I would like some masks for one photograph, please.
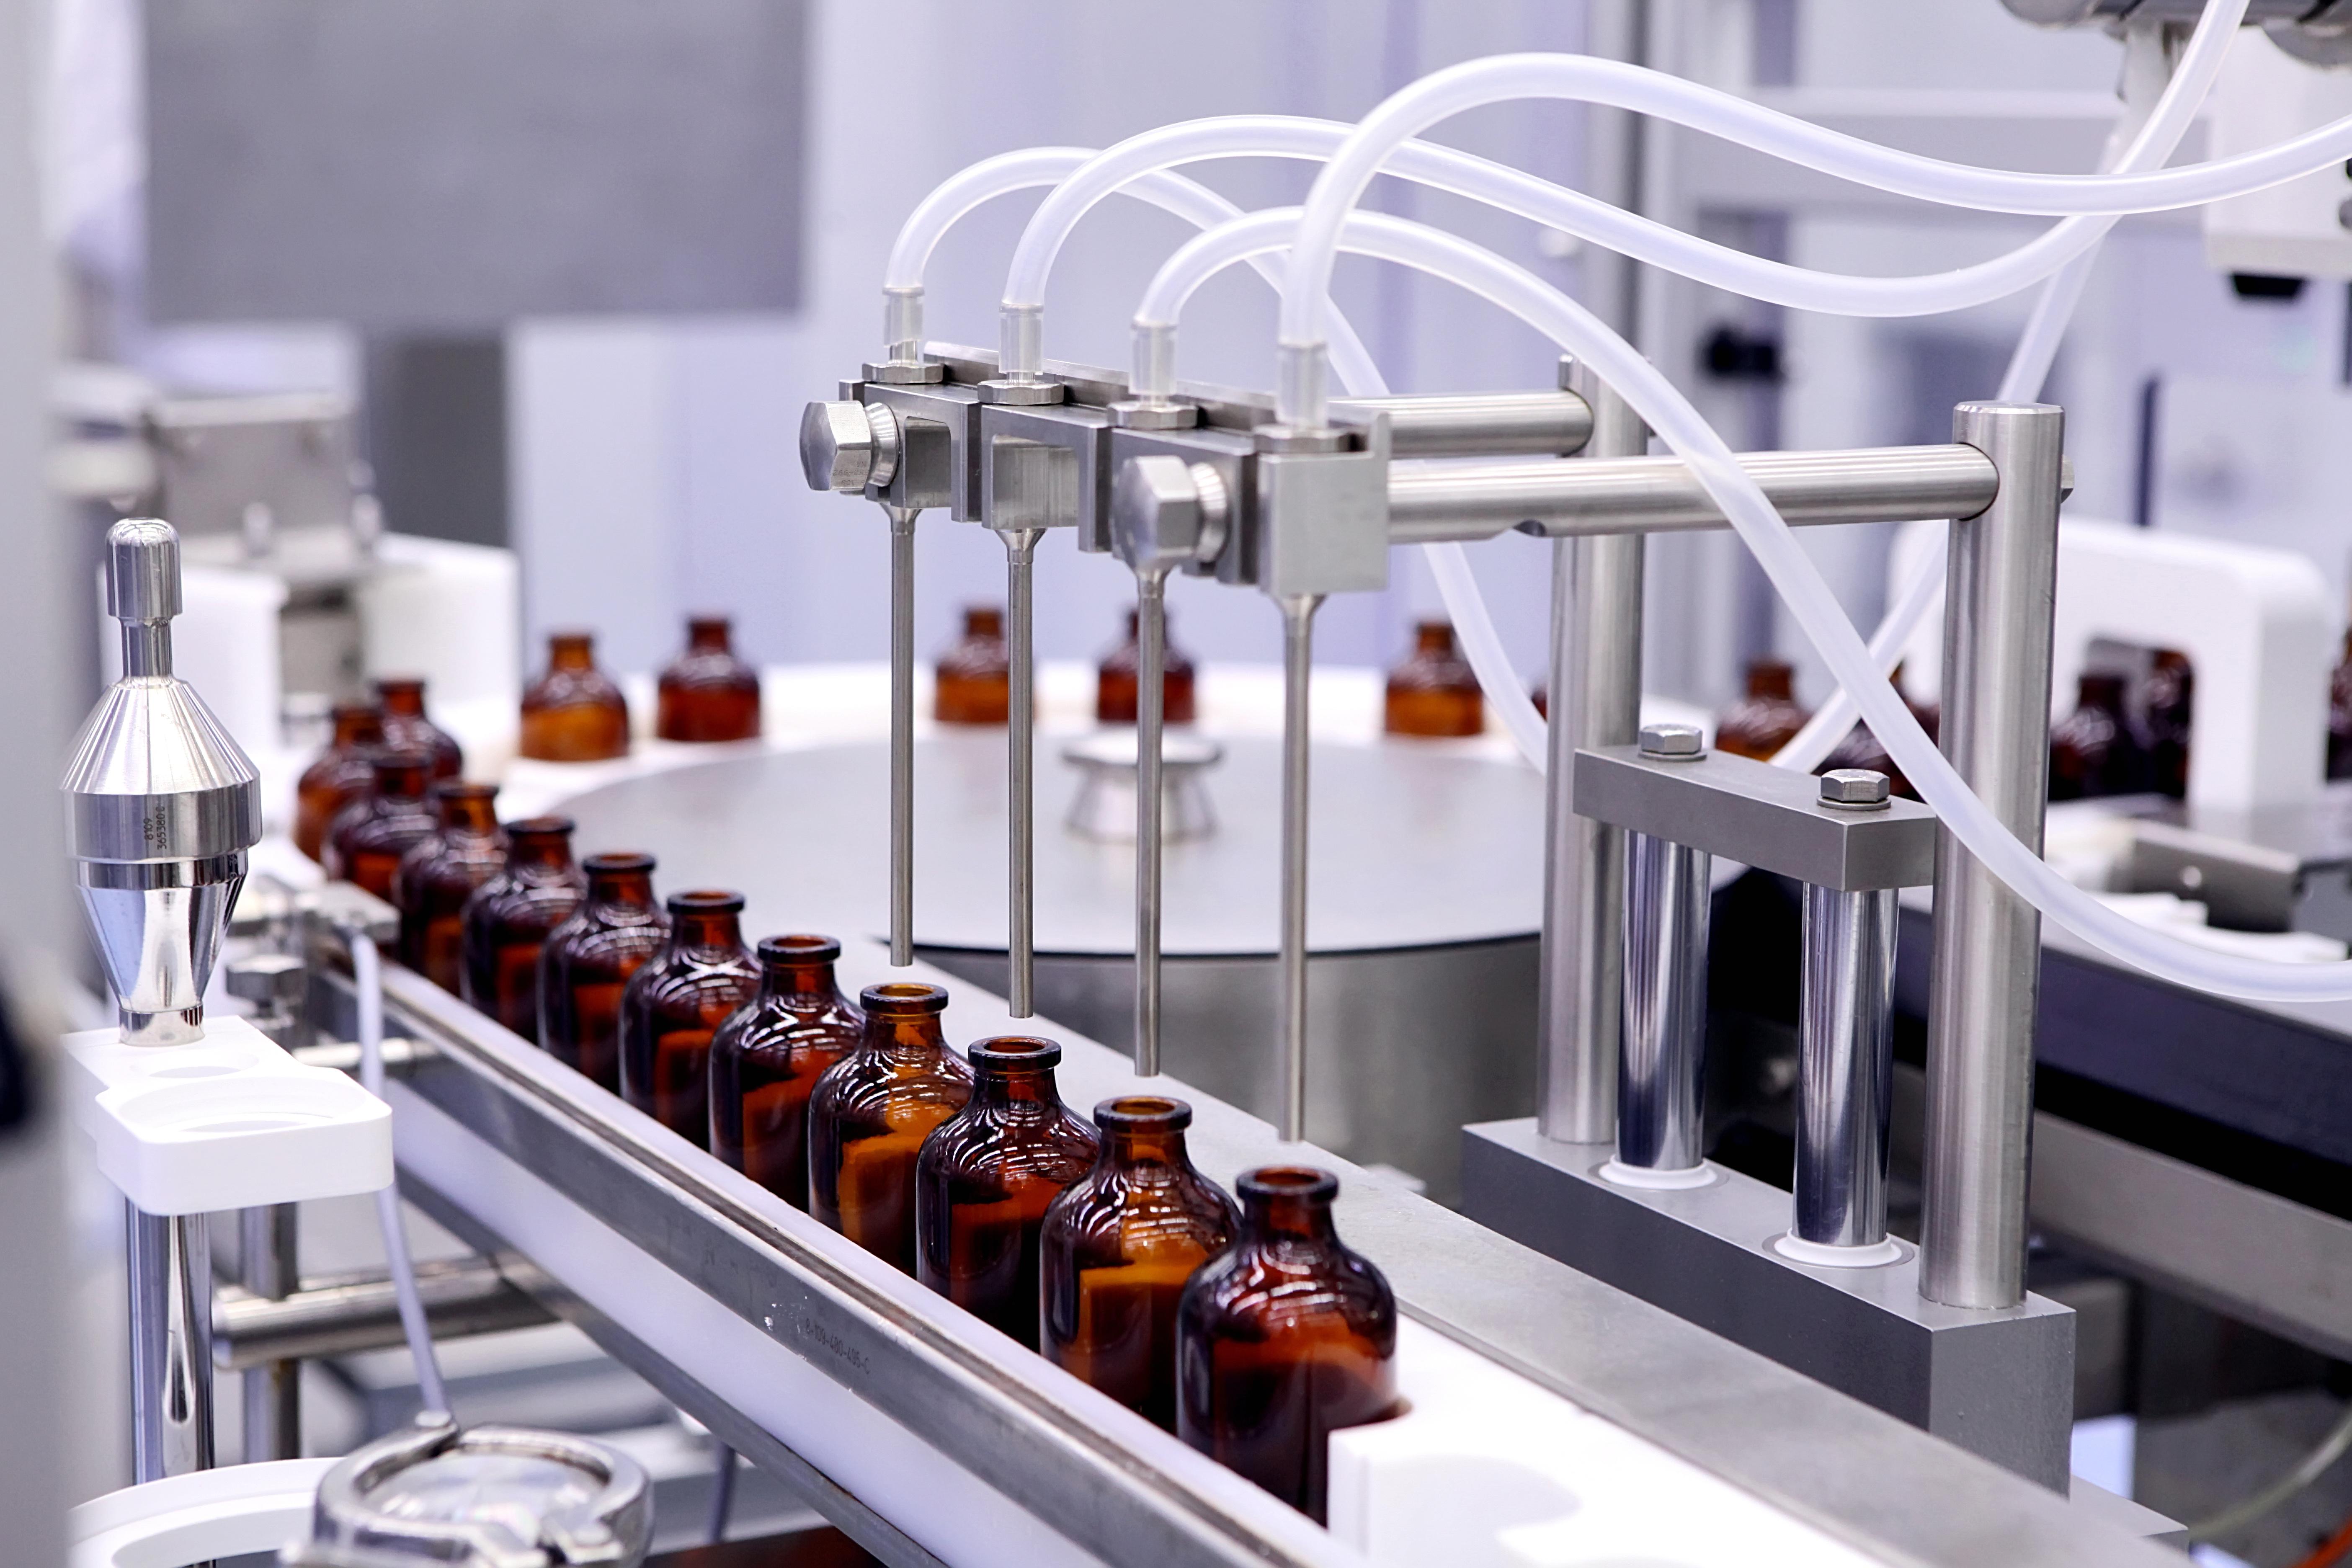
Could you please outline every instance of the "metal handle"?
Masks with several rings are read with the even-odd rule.
[[[1871,1248],[1885,1239],[1887,1131],[1891,1092],[1893,994],[1897,895],[1893,889],[1846,892],[1808,884],[1802,894],[1802,976],[1792,1232],[1800,1241],[1824,1247]]]
[[[1281,1137],[1292,1142],[1306,1137],[1307,1009],[1307,990],[1310,684],[1313,618],[1322,601],[1322,595],[1286,595],[1278,601],[1284,618],[1285,685],[1282,823],[1281,942],[1282,1010]]]
[[[918,509],[885,505],[890,524],[891,684],[890,689],[890,964],[902,968],[911,964],[914,892],[913,840],[914,612],[914,536]]]
[[[1138,571],[1137,809],[1135,1027],[1134,1061],[1138,1076],[1154,1077],[1161,1071],[1160,1044],[1161,973],[1163,763],[1165,632],[1165,570]]]
[[[1008,1013],[1016,1019],[1034,1016],[1034,771],[1033,570],[1035,545],[1045,533],[1042,528],[998,529],[1008,555],[1008,635],[1009,693],[1007,749],[1008,767]]]

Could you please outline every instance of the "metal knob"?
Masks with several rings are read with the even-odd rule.
[[[896,416],[887,405],[846,401],[812,402],[805,407],[800,433],[800,453],[805,479],[812,489],[855,494],[871,487],[887,486],[895,473],[901,442]]]
[[[150,623],[168,620],[182,613],[182,598],[179,546],[176,531],[160,519],[124,519],[114,523],[108,531],[107,610],[110,616],[129,623]]]

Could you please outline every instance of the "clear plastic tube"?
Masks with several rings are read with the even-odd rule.
[[[379,1224],[402,1325],[410,1350],[425,1413],[447,1415],[451,1411],[402,1222],[397,1183],[383,1188],[375,1194]],[[381,1100],[384,1091],[381,962],[374,942],[363,930],[346,929],[344,933],[352,962],[362,1088]]]
[[[2169,80],[2150,102],[2131,102],[2130,89],[2137,79],[2126,58],[2126,103],[2102,156],[2102,169],[2132,172],[2162,165],[2171,155],[2210,90],[2248,6],[2247,0],[2213,0],[2206,7]],[[2095,244],[2068,262],[2043,285],[2006,368],[1996,398],[2009,403],[2038,400],[2097,256]],[[1946,553],[1931,550],[1869,641],[1874,667],[1888,676],[1938,598],[1946,564]],[[1807,773],[1823,762],[1851,729],[1859,710],[1841,686],[1773,758],[1775,764]],[[2160,35],[2150,33],[2147,42],[2161,50]],[[2127,37],[2126,49],[2144,46]]]

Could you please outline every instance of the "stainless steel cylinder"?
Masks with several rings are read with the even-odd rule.
[[[302,1457],[299,1361],[279,1359],[247,1368],[241,1374],[244,1457],[247,1463]],[[240,1284],[258,1298],[282,1301],[299,1286],[297,1241],[298,1205],[287,1204],[246,1209],[239,1214]]]
[[[2002,1309],[2022,1301],[2033,1039],[2041,954],[2039,913],[1991,875],[1948,833],[1939,842],[1935,879],[1936,915],[1928,1023],[1921,1291],[1927,1299],[1959,1308]],[[1990,456],[2001,475],[1999,496],[1985,510],[1953,524],[1948,549],[1941,747],[1957,771],[2004,825],[2039,852],[2046,796],[2053,626],[2064,415],[2054,405],[1975,404],[1956,409],[1955,437]]]
[[[127,1204],[126,1260],[129,1289],[133,1479],[141,1483],[214,1467],[214,1447],[210,1248],[203,1216],[155,1216]]]
[[[1643,834],[1629,834],[1623,947],[1624,1006],[1622,1064],[1617,1100],[1617,1164],[1638,1169],[1674,1172],[1696,1170],[1705,1163],[1701,1101],[1711,855]]]
[[[1309,702],[1313,617],[1321,602],[1320,595],[1295,595],[1280,600],[1285,629],[1285,710],[1283,767],[1280,962],[1282,984],[1282,1056],[1280,1132],[1285,1141],[1302,1141],[1306,1136],[1307,1023],[1307,942],[1310,719]]]
[[[1792,1235],[1814,1246],[1868,1248],[1885,1240],[1887,1132],[1892,1078],[1891,1046],[1897,893],[1893,889],[1848,892],[1808,884],[1802,897],[1802,965]]]
[[[1165,573],[1156,571],[1138,572],[1138,643],[1136,823],[1137,832],[1135,1019],[1134,1064],[1139,1077],[1159,1074],[1161,965],[1163,768],[1165,610]]]
[[[1622,1008],[1622,937],[1624,893],[1624,835],[1574,813],[1570,805],[1574,752],[1579,749],[1631,743],[1637,738],[1640,702],[1643,540],[1636,533],[1555,542],[1549,710],[1546,889],[1538,1007],[1538,1121],[1543,1136],[1570,1142],[1606,1142],[1613,1136]],[[1624,401],[1580,365],[1566,379],[1593,412],[1587,457],[1636,456],[1647,448],[1648,429]]]
[[[890,689],[890,963],[903,968],[913,963],[913,900],[914,598],[914,534],[918,511],[915,508],[886,506],[890,523],[891,681]]]
[[[1034,1015],[1034,760],[1033,594],[1034,548],[1045,531],[1039,528],[998,529],[1008,555],[1007,640],[1010,686],[1007,737],[1008,794],[1008,1013],[1017,1019]]]

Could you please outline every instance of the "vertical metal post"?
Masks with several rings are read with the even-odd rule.
[[[1319,595],[1295,595],[1279,598],[1285,630],[1285,679],[1281,892],[1282,1058],[1280,1136],[1287,1142],[1304,1141],[1307,1101],[1307,906],[1309,793],[1309,688],[1311,672],[1313,617],[1323,598]]]
[[[1696,1173],[1705,1166],[1700,1089],[1706,1015],[1706,957],[1710,909],[1710,854],[1672,841],[1638,833],[1630,834],[1623,942],[1624,1017],[1622,1063],[1617,1106],[1617,1152],[1610,1174]]]
[[[890,688],[890,964],[902,968],[911,964],[914,892],[913,838],[914,612],[914,536],[918,508],[885,506],[890,523],[891,683]]]
[[[1045,531],[1032,526],[997,530],[1008,553],[1008,642],[1010,693],[1008,721],[1008,1013],[1014,1018],[1033,1016],[1034,868],[1033,600],[1034,552]]]
[[[1792,1236],[1813,1247],[1870,1249],[1885,1241],[1887,1129],[1891,1092],[1891,1054],[1896,894],[1893,889],[1850,892],[1807,884],[1802,892],[1802,971]]]
[[[243,1442],[246,1463],[301,1458],[299,1362],[282,1359],[248,1369],[242,1375]],[[249,1208],[239,1213],[240,1281],[247,1289],[264,1299],[283,1300],[299,1286],[299,1261],[297,1240],[298,1205],[289,1204]]]
[[[1137,901],[1134,1065],[1138,1076],[1151,1077],[1160,1072],[1160,1033],[1163,784],[1162,744],[1164,724],[1165,571],[1138,571],[1137,807]]]
[[[2000,1309],[2022,1302],[2034,1024],[2041,954],[2038,914],[1945,833],[1938,843],[1927,1062],[1927,1084],[1921,1292],[1928,1300],[1960,1308]],[[2039,852],[2046,796],[2053,627],[2063,416],[2054,405],[1968,403],[1955,410],[1955,440],[1983,450],[2000,472],[2000,493],[1985,512],[1954,522],[1948,549],[1941,746],[1957,771],[2004,825]]]
[[[1624,834],[1574,813],[1570,804],[1575,750],[1628,743],[1637,739],[1640,703],[1643,540],[1638,533],[1555,542],[1549,726],[1546,893],[1540,982],[1538,1120],[1543,1136],[1570,1142],[1608,1142],[1614,1133],[1622,1008],[1622,949]],[[1583,366],[1569,366],[1563,380],[1592,407],[1593,426],[1585,456],[1635,457],[1646,451],[1649,431],[1632,408]]]
[[[153,1216],[126,1203],[134,1480],[140,1483],[214,1467],[209,1242],[202,1216]]]

